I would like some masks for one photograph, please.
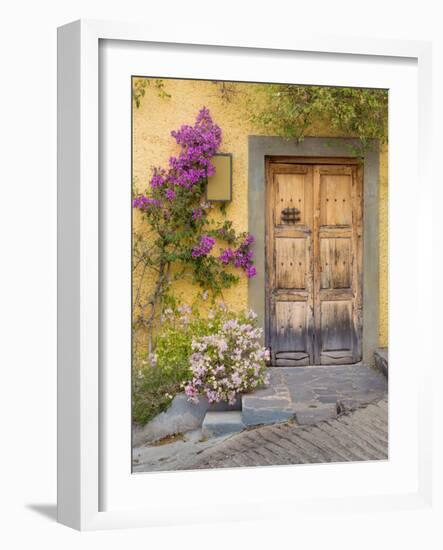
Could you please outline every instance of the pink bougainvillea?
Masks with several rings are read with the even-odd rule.
[[[144,245],[143,238],[133,240],[140,250],[141,265],[145,264],[155,272],[157,279],[152,296],[147,297],[148,321],[139,320],[150,331],[155,318],[154,310],[169,288],[169,277],[171,265],[176,266],[174,278],[181,274],[200,286],[216,295],[238,281],[237,269],[250,278],[256,274],[253,258],[253,237],[246,232],[236,233],[231,221],[211,215],[214,209],[220,208],[226,217],[230,207],[208,203],[205,198],[206,194],[207,178],[216,173],[212,160],[219,149],[222,141],[222,130],[213,121],[208,109],[203,107],[199,112],[193,125],[185,124],[171,133],[178,147],[177,153],[169,158],[168,167],[154,167],[146,191],[133,197],[133,208],[140,211],[148,225],[153,244],[149,249],[149,254],[143,253]],[[138,258],[136,247],[134,257]]]

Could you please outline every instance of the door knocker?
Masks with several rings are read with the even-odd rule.
[[[288,208],[290,207],[283,209],[281,212],[281,219],[283,223],[292,223],[292,224],[300,221],[300,210],[296,208]]]

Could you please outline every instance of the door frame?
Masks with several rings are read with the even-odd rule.
[[[266,323],[266,247],[265,223],[267,206],[266,201],[266,158],[271,157],[287,162],[310,163],[320,163],[359,162],[363,163],[363,316],[362,362],[373,364],[373,353],[378,346],[379,334],[379,150],[377,140],[371,140],[372,144],[371,150],[359,157],[351,152],[357,150],[360,143],[357,139],[339,138],[308,137],[300,142],[279,137],[259,136],[248,136],[248,216],[249,230],[256,238],[255,255],[257,276],[249,281],[248,290],[248,305],[257,313],[259,324],[267,330]]]

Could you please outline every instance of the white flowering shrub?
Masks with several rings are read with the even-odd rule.
[[[223,303],[210,303],[207,293],[203,293],[192,306],[175,304],[164,309],[154,351],[134,363],[132,402],[133,421],[141,426],[169,407],[175,395],[184,390],[190,400],[196,402],[200,396],[206,396],[210,402],[224,401],[234,402],[238,394],[251,391],[267,381],[264,361],[265,351],[260,342],[262,330],[256,327],[256,315],[252,311],[240,313],[229,311]]]
[[[192,354],[190,358],[190,366],[193,377],[185,386],[185,392],[190,401],[198,402],[199,396],[205,396],[210,403],[224,401],[233,404],[239,394],[247,393],[269,382],[265,364],[265,349],[261,344],[262,329],[256,326],[256,314],[251,311],[239,314],[235,314],[224,311],[212,316],[216,319],[217,331],[213,334],[202,336],[197,336],[192,339]]]

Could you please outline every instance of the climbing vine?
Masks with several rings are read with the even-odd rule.
[[[141,102],[141,100],[145,95],[148,88],[154,88],[157,92],[158,97],[163,99],[167,99],[172,96],[166,91],[165,86],[163,79],[135,78],[133,78],[132,85],[132,97],[135,105],[139,109]]]
[[[238,281],[239,277],[232,268],[240,269],[249,279],[256,274],[252,249],[254,238],[247,233],[237,234],[230,220],[216,221],[211,215],[213,206],[205,201],[207,178],[216,172],[211,160],[218,150],[222,139],[221,127],[214,124],[208,109],[202,107],[193,126],[185,125],[170,133],[180,148],[179,155],[170,157],[168,168],[154,168],[147,192],[133,196],[133,207],[142,217],[141,231],[133,234],[133,267],[135,278],[138,282],[134,295],[134,329],[145,328],[148,335],[148,351],[152,349],[154,328],[161,308],[170,298],[171,282],[187,277],[195,284],[215,296]],[[147,275],[153,284],[151,290],[147,293],[145,282]]]
[[[360,141],[360,152],[371,148],[371,139],[376,139],[382,144],[388,141],[388,90],[379,89],[298,85],[294,84],[253,84],[248,85],[225,81],[212,81],[221,100],[230,103],[234,97],[240,97],[246,104],[250,114],[249,118],[252,123],[266,133],[296,139],[302,141],[305,136],[317,133],[316,129],[320,125],[341,136],[352,136]],[[170,98],[162,79],[134,78],[133,83],[133,100],[138,108],[148,88],[153,87],[160,98]]]
[[[360,140],[362,150],[370,148],[370,140],[374,138],[383,143],[387,143],[388,131],[388,91],[379,89],[306,86],[287,84],[267,84],[259,87],[256,94],[251,94],[248,99],[252,122],[270,134],[303,140],[306,135],[313,132],[314,126],[318,124],[326,126],[339,135],[354,136]]]

